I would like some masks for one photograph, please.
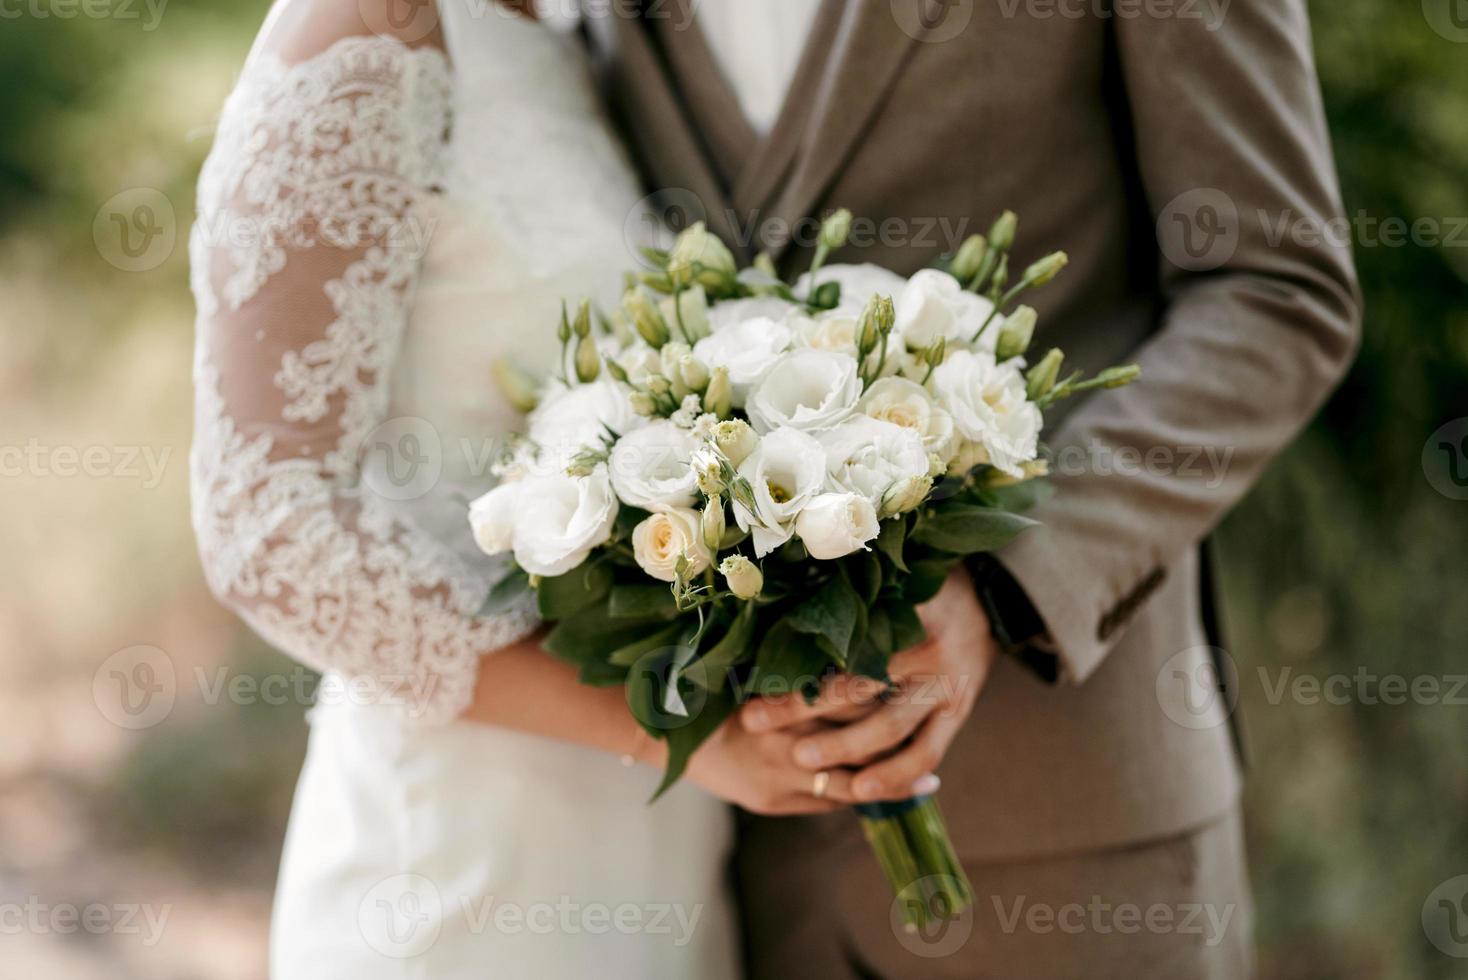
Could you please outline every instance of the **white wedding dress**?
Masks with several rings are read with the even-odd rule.
[[[485,620],[473,616],[499,569],[472,547],[464,502],[488,488],[496,443],[520,421],[491,381],[493,362],[507,356],[540,371],[550,367],[561,300],[578,300],[594,283],[613,302],[630,255],[625,228],[639,226],[638,187],[600,112],[576,40],[481,2],[442,5],[443,49],[324,26],[319,43],[272,46],[269,24],[227,104],[201,181],[191,255],[198,308],[193,518],[210,587],[275,646],[325,673],[283,856],[272,933],[272,976],[279,980],[406,978],[731,978],[738,975],[734,916],[724,874],[733,832],[729,810],[687,784],[647,807],[658,774],[576,746],[454,720],[471,697],[478,657],[524,636],[535,625],[527,613]]]

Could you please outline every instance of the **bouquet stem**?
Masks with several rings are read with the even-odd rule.
[[[906,930],[915,931],[938,919],[954,919],[975,902],[972,888],[956,856],[935,798],[926,796],[893,803],[866,804],[855,806],[865,833],[899,901]]]

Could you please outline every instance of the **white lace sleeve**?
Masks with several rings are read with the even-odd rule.
[[[523,637],[534,627],[527,615],[475,620],[485,578],[453,549],[415,530],[360,482],[363,438],[385,418],[388,373],[399,346],[421,258],[420,238],[409,231],[438,178],[449,121],[450,79],[446,57],[434,47],[412,48],[382,37],[349,37],[291,65],[267,51],[257,52],[228,102],[200,182],[190,259],[198,311],[195,444],[191,458],[192,516],[208,580],[214,592],[274,645],[314,668],[360,679],[417,718],[442,722],[457,716],[471,699],[479,656]]]

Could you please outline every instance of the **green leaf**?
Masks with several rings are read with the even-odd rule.
[[[612,652],[645,636],[650,624],[610,619],[604,606],[593,606],[576,615],[557,622],[543,641],[544,648],[561,659],[578,666],[593,662],[606,662]]]
[[[1053,483],[1040,477],[1007,486],[986,488],[978,492],[978,497],[985,505],[1009,512],[1022,512],[1030,510],[1051,498],[1055,491]]]
[[[870,606],[876,601],[882,587],[883,579],[882,562],[875,551],[861,551],[846,559],[843,564],[853,587],[863,605]]]
[[[710,691],[722,690],[728,680],[730,672],[734,667],[752,653],[751,646],[755,624],[755,604],[747,601],[741,607],[723,637],[701,657],[688,668],[685,675],[690,682]]]
[[[901,597],[908,603],[915,605],[924,603],[935,597],[947,578],[954,564],[953,559],[941,558],[911,562],[911,573],[904,583]]]
[[[754,673],[750,680],[749,689],[742,693],[766,696],[783,696],[798,690],[804,692],[816,688],[831,664],[831,658],[821,650],[818,644],[790,627],[788,619],[782,619],[769,629],[761,642],[757,653]]]
[[[482,617],[487,617],[501,615],[514,609],[531,590],[529,575],[517,566],[492,588],[476,615]]]
[[[609,610],[611,617],[621,619],[631,618],[644,619],[671,619],[678,615],[676,601],[670,588],[663,584],[618,584],[610,589]]]
[[[903,556],[903,550],[907,535],[908,520],[905,516],[882,522],[879,536],[876,543],[878,551],[887,558],[898,571],[905,573],[909,571]]]
[[[996,550],[1030,527],[1035,526],[1037,522],[1017,514],[980,506],[951,502],[940,506],[935,513],[920,520],[912,536],[914,541],[947,552],[962,555]]]
[[[734,699],[727,695],[717,695],[708,697],[697,714],[691,717],[688,724],[667,731],[668,760],[663,779],[650,802],[655,802],[680,779],[694,753],[719,727],[732,713],[735,707]]]
[[[578,676],[578,680],[581,684],[593,687],[607,688],[624,686],[628,673],[626,669],[598,660],[591,660],[582,664]]]
[[[891,652],[896,653],[918,646],[927,639],[926,631],[914,605],[905,603],[892,603],[884,609],[891,625]]]
[[[868,677],[883,681],[890,680],[887,667],[893,649],[891,620],[885,607],[879,606],[870,610],[867,633],[854,648],[847,666],[847,672],[856,676]]]
[[[562,576],[542,579],[537,589],[539,609],[542,618],[551,621],[557,621],[569,618],[604,600],[611,589],[614,573],[610,565],[600,561],[586,563]]]
[[[798,604],[787,615],[783,623],[796,632],[818,636],[839,664],[845,664],[861,613],[860,598],[846,576],[839,571],[833,575],[808,598]]]
[[[674,623],[662,629],[654,631],[614,650],[607,658],[607,662],[618,667],[627,668],[634,666],[642,657],[661,648],[670,647],[676,644],[686,629],[686,625],[682,623]]]

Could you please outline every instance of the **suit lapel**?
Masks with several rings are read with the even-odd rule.
[[[829,61],[809,99],[809,115],[795,136],[798,143],[793,172],[770,206],[771,216],[793,225],[806,217],[845,165],[919,39],[900,28],[889,3],[872,0],[829,0],[841,8],[834,30]],[[767,242],[773,253],[784,253],[789,242]]]

